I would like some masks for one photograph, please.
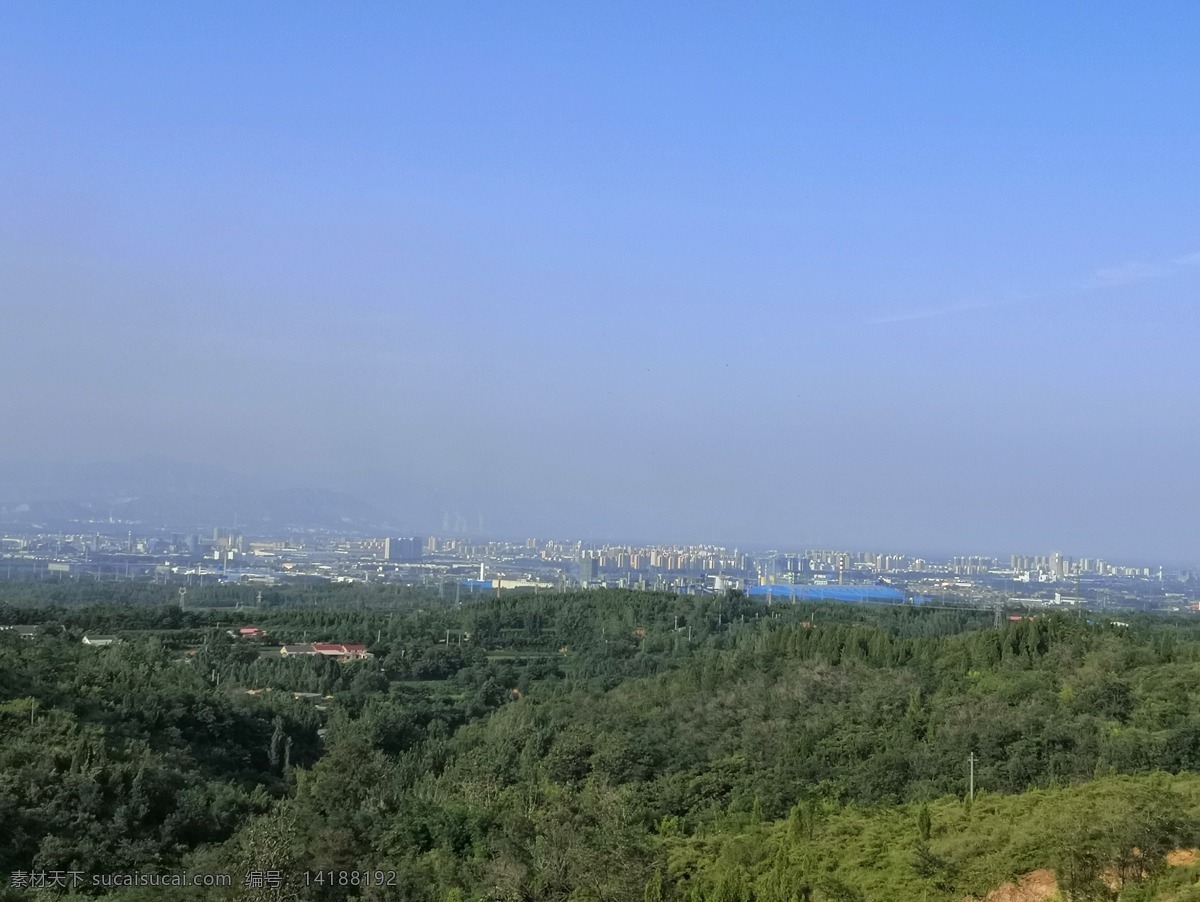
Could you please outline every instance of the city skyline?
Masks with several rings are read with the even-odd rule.
[[[0,536],[0,582],[46,583],[68,593],[123,580],[143,583],[143,590],[181,605],[191,586],[238,594],[257,589],[253,608],[262,609],[265,591],[352,585],[422,593],[433,602],[454,604],[511,592],[546,592],[562,600],[562,593],[612,589],[788,603],[842,602],[850,604],[928,606],[991,612],[995,625],[1054,610],[1110,612],[1129,611],[1194,614],[1200,610],[1200,570],[1071,557],[1058,552],[997,558],[985,555],[957,555],[946,559],[858,549],[752,550],[711,545],[663,545],[607,544],[560,538],[508,541],[476,536],[402,536],[366,537],[312,530],[257,535],[219,526],[206,533],[104,534],[96,523],[92,532],[58,534],[34,531]]]
[[[618,564],[632,569],[659,568],[658,557],[702,557],[714,553],[761,557],[840,556],[883,572],[890,568],[880,561],[902,564],[920,563],[1001,569],[1008,560],[1013,570],[1040,570],[1060,577],[1127,569],[1147,571],[1167,567],[1187,572],[1199,565],[1196,560],[1177,560],[1161,555],[1145,558],[1123,554],[1098,554],[1095,550],[1023,547],[1016,550],[914,547],[866,542],[752,542],[687,539],[555,534],[541,530],[539,537],[491,532],[468,525],[468,518],[444,512],[441,529],[404,530],[380,522],[362,523],[347,533],[344,523],[309,521],[224,521],[153,523],[118,518],[82,519],[69,517],[60,509],[57,525],[34,518],[21,522],[17,511],[0,503],[0,539],[7,543],[44,542],[47,537],[81,541],[83,549],[104,537],[111,548],[126,543],[145,555],[153,545],[185,548],[194,553],[211,532],[212,544],[237,538],[243,553],[248,542],[344,541],[374,549],[387,562],[409,562],[420,559],[420,548],[460,548],[485,557],[491,548],[574,548],[577,557],[609,559],[613,554],[634,560]],[[618,566],[615,557],[604,566]]]
[[[728,533],[657,535],[634,528],[626,531],[554,529],[544,522],[510,523],[501,511],[493,521],[478,510],[429,512],[424,515],[392,513],[358,496],[312,486],[286,488],[283,484],[261,484],[252,477],[225,469],[148,457],[115,464],[105,463],[65,468],[60,480],[54,476],[62,464],[46,461],[29,470],[10,465],[0,475],[0,532],[14,528],[18,534],[40,518],[63,523],[84,515],[101,515],[95,524],[103,527],[106,516],[121,532],[125,524],[159,533],[218,528],[267,536],[286,521],[290,529],[313,528],[334,532],[354,521],[356,531],[378,536],[415,533],[492,541],[522,541],[530,535],[570,535],[592,547],[628,545],[649,546],[712,546],[761,551],[796,551],[821,547],[884,548],[890,553],[941,560],[959,556],[985,554],[996,559],[1056,550],[1072,558],[1111,558],[1141,565],[1191,567],[1200,564],[1200,557],[1071,543],[1060,536],[1043,541],[1021,538],[990,544],[952,543],[942,546],[911,539],[888,541],[874,537],[869,531],[837,537],[821,530],[796,528],[793,535],[750,537]],[[21,489],[15,475],[22,472],[39,474]],[[282,518],[263,513],[262,505],[274,503]],[[40,501],[29,511],[20,511],[22,499]],[[197,508],[208,512],[197,518]]]

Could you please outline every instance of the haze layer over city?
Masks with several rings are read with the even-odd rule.
[[[481,536],[777,549],[870,548],[921,556],[1036,554],[1188,566],[1196,563],[1197,305],[1200,271],[1197,16],[1185,6],[844,6],[287,5],[9,4],[0,13],[0,466],[0,505],[150,495],[164,485],[220,500],[193,525],[237,526],[239,496],[294,493],[369,507],[395,535],[434,536],[461,519]]]

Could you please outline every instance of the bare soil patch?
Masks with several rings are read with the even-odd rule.
[[[989,892],[981,901],[968,896],[963,902],[1045,902],[1055,897],[1059,889],[1054,871],[1049,869],[1039,869],[1024,875],[1015,883],[1006,883]]]

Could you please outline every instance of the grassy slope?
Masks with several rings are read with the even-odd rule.
[[[1064,849],[1092,833],[1101,833],[1143,800],[1159,798],[1164,791],[1177,800],[1179,812],[1194,825],[1200,823],[1200,775],[1109,777],[1083,786],[1037,790],[1014,796],[982,795],[970,806],[948,797],[929,804],[932,825],[929,850],[949,865],[948,886],[938,887],[939,877],[921,878],[914,869],[918,805],[866,809],[853,807],[824,812],[809,839],[802,824],[790,821],[732,824],[708,837],[667,837],[668,873],[678,895],[705,899],[745,897],[744,890],[753,889],[756,899],[780,898],[772,887],[810,882],[817,888],[813,899],[836,899],[839,884],[852,891],[843,897],[876,900],[960,899],[971,894],[980,898],[999,885],[1039,868],[1061,866]],[[1200,900],[1200,865],[1161,869],[1142,884],[1125,888],[1121,900]],[[1196,841],[1186,828],[1176,837],[1179,844]]]

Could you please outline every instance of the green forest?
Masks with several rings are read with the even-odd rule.
[[[1184,619],[1036,615],[995,625],[991,612],[931,608],[759,603],[740,596],[683,596],[614,590],[454,597],[443,589],[347,586],[252,590],[230,586],[195,588],[181,608],[175,588],[147,583],[0,583],[0,899],[51,898],[70,893],[124,900],[592,900],[766,902],[983,899],[999,886],[1049,873],[1058,894],[1011,897],[1074,900],[1200,900],[1200,625]],[[97,875],[230,875],[229,886],[122,886]],[[280,644],[364,644],[373,656],[360,662],[278,653]],[[82,642],[103,633],[120,640],[101,648]]]

